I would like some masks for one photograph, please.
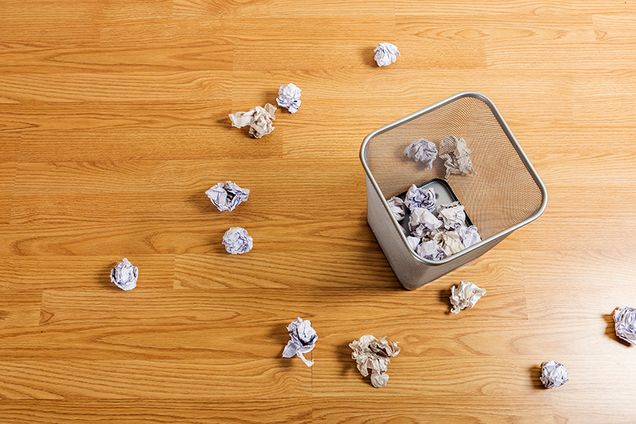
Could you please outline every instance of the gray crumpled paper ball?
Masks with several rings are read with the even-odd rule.
[[[276,118],[276,106],[269,103],[266,103],[263,107],[257,106],[245,112],[236,112],[228,115],[229,118],[233,127],[240,128],[247,126],[250,128],[248,132],[251,137],[259,139],[271,133],[274,129],[273,122]]]
[[[450,175],[476,175],[470,155],[471,155],[471,152],[467,145],[465,140],[461,137],[453,136],[448,136],[441,141],[439,151],[439,155],[440,159],[444,160],[444,165],[446,169],[445,178],[449,178]]]
[[[615,331],[617,336],[632,345],[636,346],[636,308],[625,306],[623,306],[616,309],[613,316],[615,324]]]
[[[392,358],[397,356],[400,352],[400,348],[396,341],[388,342],[386,337],[378,339],[372,335],[363,335],[358,340],[354,340],[348,345],[352,350],[351,356],[356,362],[357,369],[363,377],[370,376],[370,380],[372,385],[377,388],[385,387],[389,381],[388,371],[388,367]]]

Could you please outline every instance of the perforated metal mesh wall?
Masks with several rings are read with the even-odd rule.
[[[459,98],[377,135],[370,140],[367,146],[367,163],[385,198],[405,192],[411,184],[420,185],[435,178],[445,179],[445,170],[442,159],[437,158],[432,169],[426,169],[420,164],[404,157],[403,152],[406,146],[417,139],[424,138],[434,142],[439,147],[441,140],[450,135],[463,137],[472,153],[471,158],[477,174],[467,176],[451,175],[447,181],[484,239],[519,223],[533,215],[541,206],[543,197],[541,189],[517,151],[515,142],[509,139],[490,106],[480,98],[468,96]]]

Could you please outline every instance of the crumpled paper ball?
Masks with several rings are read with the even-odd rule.
[[[396,219],[399,222],[403,220],[406,214],[406,207],[404,201],[399,197],[394,196],[387,201],[392,214]]]
[[[290,83],[286,85],[281,85],[279,88],[278,96],[276,100],[278,105],[286,109],[291,113],[296,113],[301,105],[301,89],[293,83]]]
[[[110,276],[111,282],[124,291],[129,291],[135,288],[138,277],[138,268],[131,263],[127,258],[123,258],[111,271]]]
[[[468,308],[472,308],[482,296],[486,295],[486,291],[470,281],[461,281],[458,286],[454,285],[451,288],[451,294],[450,298],[451,308],[451,313],[457,314],[462,310]]]
[[[208,189],[205,193],[216,208],[220,211],[232,211],[240,204],[248,200],[250,190],[248,189],[242,188],[232,181],[226,181],[225,183],[220,182]]]
[[[352,357],[356,362],[357,368],[363,377],[370,375],[370,380],[372,385],[378,389],[387,385],[389,378],[387,373],[391,358],[396,356],[400,353],[400,349],[396,341],[389,343],[385,336],[378,340],[372,335],[364,335],[357,340],[352,341],[349,346],[352,350]]]
[[[248,132],[251,137],[259,139],[266,135],[270,134],[274,129],[273,122],[275,119],[276,106],[269,103],[267,103],[262,107],[258,105],[246,112],[236,112],[228,115],[233,127],[240,128],[247,126],[249,126],[249,130]]]
[[[427,209],[418,207],[411,210],[411,214],[409,217],[408,225],[412,235],[418,237],[424,237],[431,236],[438,228],[442,226],[442,221],[437,218]]]
[[[434,162],[437,157],[437,148],[435,144],[425,139],[421,139],[412,143],[405,148],[404,152],[404,156],[418,162],[420,162],[427,168],[432,168]]]
[[[407,243],[411,249],[415,251],[421,242],[421,237],[411,236],[406,236]]]
[[[548,361],[541,364],[541,373],[540,380],[544,387],[549,389],[559,387],[567,383],[568,379],[568,373],[566,367],[562,364],[558,362],[554,361]]]
[[[481,241],[481,237],[476,226],[472,225],[467,227],[465,226],[460,226],[455,229],[455,231],[458,235],[465,248],[469,247],[480,242]]]
[[[231,254],[244,254],[250,252],[253,246],[253,239],[243,227],[231,227],[224,234],[222,242],[227,252]]]
[[[309,367],[313,366],[313,362],[306,359],[303,355],[314,349],[318,336],[310,321],[297,317],[296,320],[292,321],[287,327],[290,339],[284,349],[282,355],[285,358],[290,358],[297,356]]]
[[[472,175],[476,174],[470,157],[471,152],[467,145],[465,140],[461,137],[453,136],[448,136],[442,140],[440,144],[439,155],[440,159],[444,160],[444,165],[446,169],[445,178],[449,178],[450,175]]]
[[[626,341],[632,345],[636,346],[636,308],[625,306],[621,306],[614,311],[615,332],[618,337]]]
[[[445,230],[437,232],[433,237],[433,240],[438,243],[448,256],[458,253],[465,249],[465,247],[460,238],[459,234],[454,231],[450,231]]]
[[[404,203],[411,211],[415,208],[425,208],[432,212],[435,210],[436,204],[436,194],[433,188],[420,188],[413,184],[409,189],[406,194]]]
[[[255,109],[248,133],[252,138],[260,138],[271,133],[274,129],[273,124],[273,120],[275,120],[275,114],[276,108],[267,102],[263,107],[257,106],[253,109]]]
[[[443,248],[434,240],[429,240],[423,242],[417,247],[416,252],[422,258],[435,261],[444,259],[447,255]]]
[[[462,226],[466,226],[466,219],[465,210],[463,205],[461,205],[459,201],[456,201],[451,203],[439,206],[438,214],[439,218],[443,221],[445,228],[450,229],[455,229]]]
[[[374,50],[374,59],[378,67],[384,67],[396,62],[397,58],[400,54],[398,48],[394,44],[386,42],[381,42]]]

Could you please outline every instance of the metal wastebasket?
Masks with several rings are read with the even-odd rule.
[[[398,120],[369,134],[362,143],[360,157],[365,172],[368,202],[368,223],[399,281],[407,289],[414,289],[426,284],[485,253],[514,231],[538,218],[546,208],[548,191],[495,106],[489,99],[480,93],[467,92],[458,94]],[[445,169],[442,160],[438,158],[431,169],[424,169],[417,163],[403,157],[404,148],[413,141],[424,138],[439,144],[440,140],[450,135],[464,137],[471,151],[471,158],[476,174],[467,176],[451,175],[444,180],[465,209],[466,214],[479,229],[482,241],[442,260],[434,261],[420,257],[410,248],[398,222],[391,213],[386,199],[404,192],[413,184],[420,185],[436,179],[444,179]]]

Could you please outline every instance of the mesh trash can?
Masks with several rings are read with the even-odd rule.
[[[482,255],[515,230],[537,219],[545,210],[547,203],[546,188],[493,103],[480,93],[461,93],[405,117],[369,134],[362,143],[360,157],[365,172],[368,202],[368,223],[399,281],[407,289],[415,289]],[[413,184],[420,186],[440,179],[452,191],[451,195],[461,202],[470,221],[478,227],[482,241],[441,260],[433,261],[418,256],[409,246],[399,223],[393,216],[386,200],[407,190]],[[444,161],[438,157],[431,169],[424,169],[420,164],[404,157],[403,153],[406,146],[418,139],[424,138],[433,142],[439,147],[440,141],[450,135],[464,137],[470,150],[475,175],[451,175],[445,179]]]

